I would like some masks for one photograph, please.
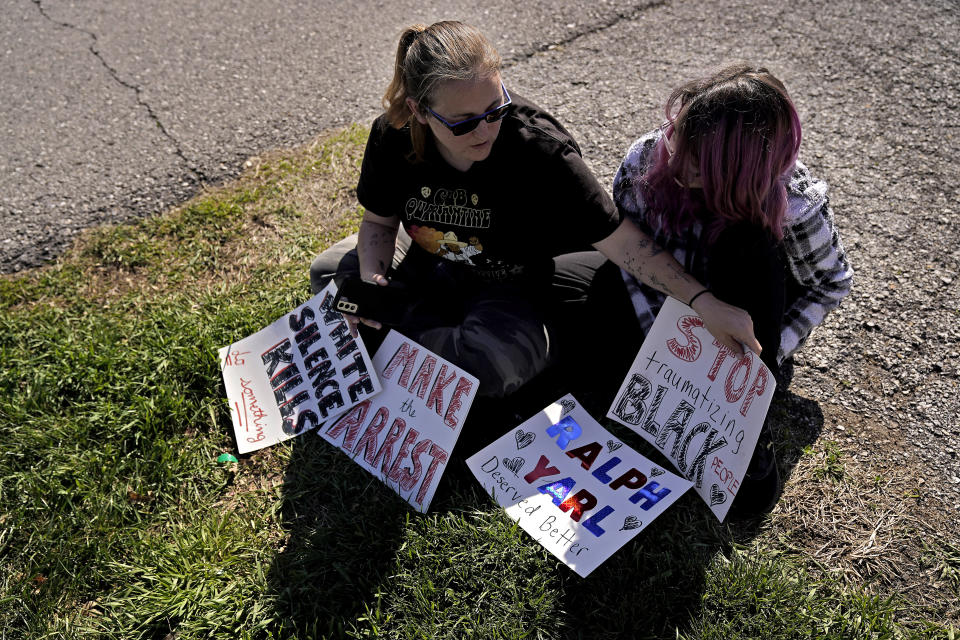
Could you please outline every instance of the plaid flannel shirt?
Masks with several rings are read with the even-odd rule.
[[[811,176],[807,168],[797,161],[787,187],[787,211],[785,216],[783,246],[788,274],[795,282],[800,293],[795,299],[788,299],[781,329],[781,340],[777,360],[781,364],[805,342],[814,327],[822,323],[827,313],[839,305],[842,298],[850,292],[853,273],[835,226],[825,183]],[[661,135],[660,129],[640,137],[631,145],[615,176],[613,188],[614,199],[622,214],[632,220],[666,250],[670,252],[687,271],[708,287],[710,283],[706,269],[706,257],[697,240],[703,228],[697,223],[683,235],[675,236],[658,227],[648,219],[648,211],[635,186],[646,172],[655,146]],[[622,273],[643,332],[648,332],[665,298],[663,294],[638,281],[626,272]]]

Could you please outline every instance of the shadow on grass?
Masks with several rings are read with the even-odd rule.
[[[463,462],[474,447],[470,437],[459,443],[427,515],[417,514],[380,482],[316,435],[309,434],[297,440],[285,473],[281,497],[284,543],[268,573],[268,582],[277,618],[275,628],[279,637],[462,637],[601,638],[671,638],[695,628],[706,614],[705,597],[728,579],[722,568],[738,547],[749,546],[764,521],[721,525],[692,491],[584,580],[541,548],[494,506]],[[770,413],[782,476],[787,477],[804,449],[818,437],[824,420],[817,404],[790,393],[780,394]],[[655,461],[663,456],[624,426],[606,422],[604,426],[633,448]],[[572,391],[594,417],[604,415],[611,399],[604,394],[582,394]],[[731,610],[743,610],[754,595],[744,592],[745,601]],[[563,395],[557,389],[536,394]],[[505,430],[483,438],[491,441]]]
[[[712,577],[718,553],[729,559],[735,547],[748,546],[761,530],[763,519],[737,523],[719,523],[694,492],[690,491],[651,525],[584,580],[558,563],[555,571],[565,619],[566,638],[673,638],[696,626],[703,609],[704,592],[709,591],[711,581],[727,579],[722,575]],[[817,403],[788,392],[777,394],[769,414],[782,479],[788,478],[806,446],[814,442],[822,431],[823,415]],[[663,460],[662,455],[629,429],[610,421],[603,421],[604,426],[627,444],[652,460]],[[604,395],[581,400],[594,416],[603,415],[612,399]]]
[[[281,516],[285,539],[268,573],[268,585],[272,589],[281,637],[292,635],[299,638],[344,637],[352,622],[363,617],[395,559],[410,509],[379,481],[315,434],[311,433],[297,439],[283,481]]]
[[[824,424],[824,416],[818,402],[794,394],[788,388],[785,392],[776,394],[768,414],[777,451],[777,455],[782,481],[788,479],[797,463],[804,453],[804,449],[814,443],[822,432]]]

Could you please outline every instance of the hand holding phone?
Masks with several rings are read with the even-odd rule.
[[[362,318],[346,312],[341,311],[341,314],[348,327],[350,334],[356,339],[359,335],[359,327],[361,323],[379,331],[382,327],[381,323],[366,318]]]
[[[361,322],[378,329],[385,325],[398,325],[406,318],[410,297],[404,284],[388,281],[384,276],[376,274],[377,282],[362,281],[359,277],[350,277],[340,284],[333,307],[346,316],[351,332],[355,334],[357,322]]]

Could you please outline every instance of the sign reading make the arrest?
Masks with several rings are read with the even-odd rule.
[[[359,465],[388,485],[420,513],[427,511],[479,386],[477,378],[392,329],[373,358],[374,369],[384,389],[374,398],[363,401],[339,418],[318,430],[318,434],[333,445],[339,447]]]

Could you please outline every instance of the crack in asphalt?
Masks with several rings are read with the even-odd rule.
[[[669,0],[660,0],[635,8],[628,12],[617,12],[606,20],[586,26],[582,29],[571,32],[568,36],[542,44],[506,57],[502,63],[503,68],[509,68],[536,55],[574,42],[580,39],[612,28],[623,22],[634,20],[641,14],[654,9],[660,8],[669,4]]]
[[[173,143],[175,153],[184,163],[189,171],[194,174],[198,181],[205,182],[209,181],[204,171],[195,165],[185,154],[176,138],[168,131],[159,117],[150,104],[142,98],[142,88],[123,79],[117,70],[110,65],[96,48],[99,39],[96,34],[83,28],[69,23],[56,20],[49,15],[42,5],[41,0],[33,0],[40,14],[51,23],[63,28],[70,29],[85,34],[90,37],[93,41],[89,47],[91,53],[107,71],[112,78],[120,85],[134,92],[138,104],[145,109],[149,117],[155,124],[164,136]]]

